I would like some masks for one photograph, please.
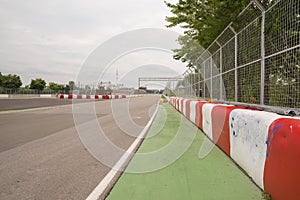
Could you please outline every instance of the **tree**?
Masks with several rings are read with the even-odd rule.
[[[185,29],[184,36],[178,39],[181,49],[174,50],[175,55],[174,57],[179,60],[183,57],[183,61],[192,61],[185,58],[192,57],[198,54],[190,48],[192,44],[194,47],[201,46],[206,49],[211,44],[230,22],[235,22],[238,15],[250,2],[250,0],[180,0],[174,4],[166,2],[165,0],[165,4],[171,9],[172,16],[167,16],[166,21],[170,24],[166,25],[169,28],[179,26]],[[275,1],[269,0],[261,0],[264,6],[269,6]],[[194,62],[189,62],[190,65]],[[198,51],[196,47],[194,50]],[[179,53],[182,51],[183,53]]]
[[[181,48],[179,49],[175,49],[172,51],[176,54],[172,57],[177,60],[181,60],[183,62],[188,62],[187,68],[197,64],[196,63],[198,58],[204,50],[204,49],[198,42],[187,35],[183,36],[181,36],[178,38],[178,42],[181,46]]]
[[[249,2],[249,0],[242,0],[238,1],[234,0],[180,0],[175,4],[165,2],[167,6],[171,9],[173,16],[166,17],[166,21],[170,23],[166,27],[172,27],[180,25],[183,28],[187,30],[184,33],[192,38],[197,40],[204,48],[207,48],[215,39],[228,24],[235,19],[235,18],[240,12]]]
[[[68,85],[70,90],[74,90],[75,88],[75,82],[73,81],[69,81]]]
[[[6,75],[3,76],[2,73],[0,77],[1,81],[0,80],[1,84],[1,85],[3,88],[16,89],[20,88],[20,87],[22,84],[22,82],[19,76],[10,74]]]
[[[63,89],[65,93],[70,93],[70,86],[68,85],[66,85]]]
[[[51,90],[57,91],[64,90],[64,86],[53,82],[50,82],[49,85],[49,87],[47,87]]]
[[[34,80],[32,78],[30,85],[30,89],[36,89],[42,91],[40,90],[44,90],[44,89],[46,85],[46,84],[45,80],[41,79],[42,78],[38,78]]]
[[[182,48],[173,50],[174,54],[174,58],[183,62],[188,62],[187,67],[197,66],[200,71],[197,61],[198,56],[202,53],[201,48],[196,47],[202,46],[209,51],[214,51],[215,47],[208,48],[230,22],[233,22],[233,27],[237,33],[249,23],[244,18],[238,17],[240,13],[250,2],[250,0],[242,0],[238,1],[234,0],[178,0],[178,3],[169,3],[165,1],[165,3],[171,10],[172,16],[167,16],[166,20],[168,23],[167,27],[172,27],[179,26],[185,29],[184,36],[179,37],[178,41],[181,47]],[[276,2],[273,0],[259,0],[266,9]],[[248,40],[248,45],[254,45],[259,44],[260,37],[254,38],[245,38]],[[279,30],[274,27],[277,23],[270,23],[270,29]],[[269,73],[267,68],[266,70],[266,76],[265,80],[268,80]],[[255,6],[248,8],[248,10],[256,10]],[[234,94],[234,92],[226,91],[226,94]],[[257,24],[254,23],[253,26],[259,26],[259,20]],[[239,60],[248,58],[240,56]],[[251,82],[247,79],[244,79],[243,82]],[[265,87],[267,94],[268,92],[267,83]],[[257,55],[257,51],[253,51],[253,55]],[[226,89],[232,90],[232,87],[226,87]],[[298,14],[296,13],[290,16],[298,16]],[[253,93],[252,95],[259,95],[259,93]],[[276,41],[281,41],[274,37],[270,37],[276,39]],[[266,28],[266,33],[268,30],[268,25]],[[248,91],[245,87],[243,91]],[[291,7],[297,7],[296,5],[290,6]],[[237,92],[241,92],[239,88]],[[296,78],[292,79],[296,81]],[[268,98],[264,99],[268,101]]]
[[[0,87],[3,87],[3,76],[1,72],[0,73]]]

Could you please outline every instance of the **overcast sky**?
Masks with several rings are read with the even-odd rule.
[[[143,28],[161,28],[166,29],[165,16],[170,15],[169,10],[162,0],[83,0],[0,0],[0,71],[4,74],[10,73],[20,75],[24,85],[29,84],[31,79],[42,77],[48,82],[52,81],[64,84],[71,80],[76,80],[76,76],[80,68],[91,52],[104,42],[114,36],[128,31]],[[177,0],[169,0],[169,2],[174,2]],[[179,29],[172,30],[179,32]]]

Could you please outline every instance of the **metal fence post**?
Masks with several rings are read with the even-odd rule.
[[[191,92],[192,94],[190,95],[194,96],[194,86],[195,82],[194,73],[194,67],[192,71],[191,70],[192,74],[192,82],[191,89],[192,91]]]
[[[238,73],[237,69],[238,65],[238,40],[237,36],[238,37],[236,33],[235,34],[235,100],[237,103],[238,99]]]
[[[201,97],[201,92],[200,94],[201,86],[201,80],[200,82],[201,78],[200,69],[198,69],[198,92],[197,90],[198,94],[198,97],[197,98]],[[200,68],[200,67],[199,66],[199,68]]]
[[[219,65],[220,69],[219,72],[220,80],[219,85],[220,83],[220,88],[219,95],[220,95],[219,99],[222,100],[223,100],[222,95],[223,95],[222,92],[222,82],[223,84],[222,77],[222,48],[221,44],[217,41],[216,42],[220,48],[219,49],[220,56],[219,57],[220,61],[219,59]]]
[[[264,98],[265,92],[264,94],[265,88],[265,9],[261,3],[257,0],[253,0],[254,4],[255,3],[262,13],[261,33],[261,72],[260,95],[260,104],[264,105]]]
[[[203,67],[204,71],[203,69],[204,72],[203,81],[204,79],[203,83],[204,87],[203,87],[204,89],[203,93],[205,99],[206,97],[206,62],[205,60]]]
[[[235,102],[238,102],[238,70],[237,72],[238,64],[238,36],[236,32],[232,26],[229,26],[229,27],[234,34],[235,36],[234,35],[235,41],[235,69],[234,67],[235,71],[234,69],[235,73]]]
[[[213,77],[212,79],[213,75],[212,77],[213,71],[213,63],[212,54],[210,57],[210,99],[213,99]]]

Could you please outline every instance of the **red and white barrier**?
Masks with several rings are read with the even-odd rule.
[[[190,107],[189,112],[190,110],[189,117],[190,121],[194,123],[195,125],[196,123],[196,105],[198,101],[191,101],[189,107]]]
[[[264,188],[267,193],[271,194],[273,199],[299,199],[300,195],[299,185],[300,175],[299,171],[300,169],[300,128],[300,118],[282,117],[272,122],[269,128],[268,132],[267,149],[265,165],[264,172]]]
[[[278,200],[287,199],[298,199],[300,195],[300,191],[298,186],[300,178],[300,118],[285,117],[278,114],[250,109],[240,106],[234,106],[210,103],[209,102],[189,100],[175,97],[170,97],[170,103],[188,119],[196,125],[216,144],[241,167],[243,168],[248,175],[252,178],[254,182],[269,194],[271,195],[272,199]]]
[[[264,166],[266,158],[266,154],[267,146],[266,142],[268,137],[268,130],[271,123],[281,117],[274,113],[265,112],[261,111],[254,111],[241,109],[237,109],[232,111],[229,118],[230,130],[230,157],[238,163],[257,184],[259,186],[264,190],[263,178],[264,170]]]
[[[187,105],[188,101],[189,102],[191,101],[187,99],[183,99],[183,106],[182,111],[183,115],[189,119],[189,115],[187,117],[187,111],[189,113],[189,109]]]
[[[210,139],[213,140],[212,127],[212,118],[211,114],[212,110],[215,106],[218,106],[215,104],[207,103],[203,105],[202,110],[202,124],[203,130]]]
[[[243,108],[241,107],[235,106],[221,105],[217,105],[215,106],[214,106],[211,112],[212,128],[212,135],[214,143],[218,145],[229,157],[230,155],[230,132],[229,117],[231,112],[236,109]]]
[[[60,94],[59,97],[61,99],[93,99],[97,100],[104,99],[119,99],[126,98],[126,95],[88,95],[76,94],[78,95],[74,94]]]

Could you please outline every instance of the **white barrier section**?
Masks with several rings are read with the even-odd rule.
[[[9,95],[7,94],[0,94],[0,98],[9,98]]]
[[[240,109],[236,109],[231,112],[230,117],[230,150],[231,158],[237,162],[248,174],[263,190],[264,188],[263,180],[264,172],[264,167],[265,163],[267,146],[266,142],[267,140],[269,127],[274,120],[275,120],[281,117],[277,114],[266,112]]]
[[[179,107],[179,109],[178,109],[181,113],[182,111],[182,99],[180,97],[178,101]]]
[[[175,107],[178,111],[179,107],[179,98],[176,98],[175,101]]]
[[[183,115],[187,117],[186,110],[187,110],[186,107],[186,103],[188,100],[189,99],[184,99],[183,102],[183,107],[182,111]]]
[[[212,132],[212,120],[211,113],[214,106],[215,108],[216,104],[204,104],[202,108],[202,117],[203,115],[202,120],[203,130],[206,135],[211,139],[213,139]]]
[[[51,94],[40,94],[40,97],[43,98],[51,98],[52,97]]]
[[[196,123],[196,105],[198,101],[191,101],[190,104],[190,119],[195,125]]]

